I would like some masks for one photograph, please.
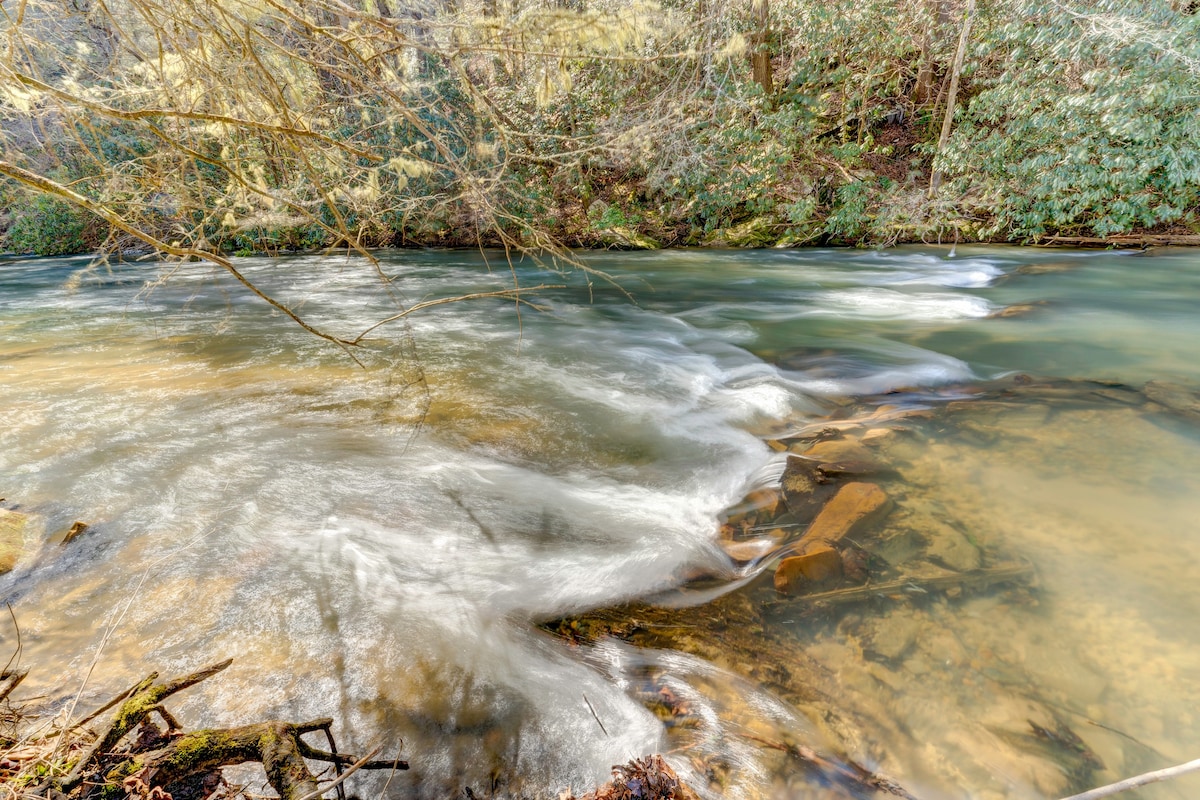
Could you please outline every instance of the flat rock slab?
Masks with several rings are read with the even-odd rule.
[[[891,510],[892,501],[878,485],[865,482],[852,482],[842,486],[817,516],[794,548],[802,554],[820,545],[835,545],[851,534],[860,532],[884,517]]]

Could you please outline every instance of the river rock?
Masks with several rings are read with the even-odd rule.
[[[87,532],[91,528],[88,524],[81,521],[75,521],[64,535],[61,541],[62,546],[68,545],[81,535]]]
[[[784,558],[777,567],[774,576],[775,589],[782,594],[798,594],[815,585],[841,577],[842,573],[842,557],[833,547],[815,547],[801,555]]]
[[[1145,385],[1143,392],[1147,398],[1176,412],[1192,417],[1200,417],[1200,393],[1178,384],[1160,381],[1151,381]]]
[[[966,536],[949,525],[935,521],[926,530],[928,541],[926,555],[950,568],[960,572],[974,570],[981,566],[981,555],[979,549],[968,540]]]
[[[871,548],[873,554],[888,564],[894,566],[903,564],[924,553],[923,543],[919,539],[915,532],[906,527],[892,529],[889,524],[889,529],[883,532]]]
[[[858,533],[883,517],[891,510],[892,502],[885,492],[875,484],[863,482],[853,482],[843,485],[821,511],[800,540],[796,549],[803,554],[818,545],[834,545],[853,533]]]
[[[915,612],[905,609],[898,609],[884,617],[872,619],[861,630],[863,651],[888,661],[897,661],[912,647],[923,625],[924,619]]]
[[[873,461],[845,461],[843,462],[823,462],[816,469],[818,481],[825,482],[840,478],[863,477],[877,474],[883,471],[881,465]]]
[[[824,462],[871,462],[874,458],[871,452],[857,441],[849,438],[821,441],[809,446],[799,445],[806,457]]]
[[[987,315],[988,319],[1008,318],[1025,316],[1039,309],[1039,307],[1046,305],[1044,301],[1012,304]]]
[[[722,538],[732,539],[745,534],[758,525],[772,521],[782,512],[783,496],[777,489],[763,489],[750,492],[736,505],[726,511],[721,528]]]
[[[781,488],[785,504],[790,512],[802,523],[811,522],[834,492],[836,487],[823,481],[818,472],[819,462],[794,456],[789,456],[781,481]]]
[[[886,445],[895,439],[896,434],[894,430],[890,428],[873,428],[864,432],[860,438],[860,443],[868,447],[878,447]]]
[[[739,541],[725,540],[721,541],[720,546],[733,562],[744,563],[757,560],[771,553],[778,548],[785,534],[782,529],[777,529],[764,537],[756,538]]]
[[[8,509],[0,508],[0,574],[7,573],[13,569],[24,552],[27,533],[31,532],[37,521],[32,515]]]

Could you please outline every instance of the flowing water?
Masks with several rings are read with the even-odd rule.
[[[46,694],[49,708],[95,706],[152,669],[175,674],[233,656],[230,670],[179,697],[173,710],[189,725],[234,725],[266,718],[335,717],[342,749],[399,748],[413,767],[386,788],[396,796],[548,795],[595,786],[617,762],[660,751],[706,796],[843,797],[780,761],[778,743],[801,743],[878,769],[920,798],[1044,798],[1200,756],[1200,421],[1144,400],[1056,406],[1022,396],[962,425],[916,420],[893,446],[900,521],[927,515],[966,533],[985,559],[1023,558],[1037,569],[1037,585],[874,604],[812,619],[775,611],[764,630],[679,609],[691,628],[652,647],[610,637],[584,645],[546,633],[536,623],[658,595],[697,574],[752,579],[754,568],[735,569],[717,542],[721,514],[750,490],[777,480],[783,461],[766,440],[838,414],[854,398],[916,397],[935,411],[1011,374],[1200,387],[1200,252],[1184,250],[1148,254],[965,247],[869,251],[675,252],[589,255],[594,273],[547,274],[493,254],[399,251],[380,255],[390,287],[361,259],[304,257],[240,261],[247,275],[325,330],[348,337],[420,300],[552,282],[528,307],[494,297],[433,307],[376,330],[352,357],[307,333],[204,265],[181,265],[164,285],[151,265],[89,269],[81,260],[13,260],[0,264],[0,497],[30,517],[21,560],[0,582],[20,629],[25,694]],[[687,699],[688,725],[665,726],[646,693],[669,691]],[[1141,791],[1144,798],[1200,795],[1195,779]],[[65,548],[56,542],[75,519],[91,528]],[[996,316],[1012,304],[1031,304],[1021,315]],[[5,624],[3,647],[16,650],[13,626]]]

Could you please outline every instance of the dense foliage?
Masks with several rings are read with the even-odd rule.
[[[140,244],[179,255],[388,244],[500,244],[517,247],[838,242],[880,243],[936,238],[1023,240],[1054,234],[1102,236],[1150,228],[1200,232],[1199,16],[1159,0],[1102,0],[1085,4],[1020,0],[981,3],[965,37],[966,1],[876,2],[582,0],[570,4],[428,1],[394,9],[381,0],[293,2],[190,0],[115,0],[108,4],[31,0],[1,22],[0,92],[9,249],[45,253]],[[951,137],[938,147],[957,50],[962,46],[961,86],[953,100]]]

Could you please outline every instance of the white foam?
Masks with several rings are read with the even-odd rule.
[[[813,300],[813,306],[807,313],[814,316],[833,316],[841,318],[880,320],[947,321],[983,318],[992,312],[993,307],[986,299],[970,295],[947,293],[907,293],[881,288],[860,288],[819,293]]]

